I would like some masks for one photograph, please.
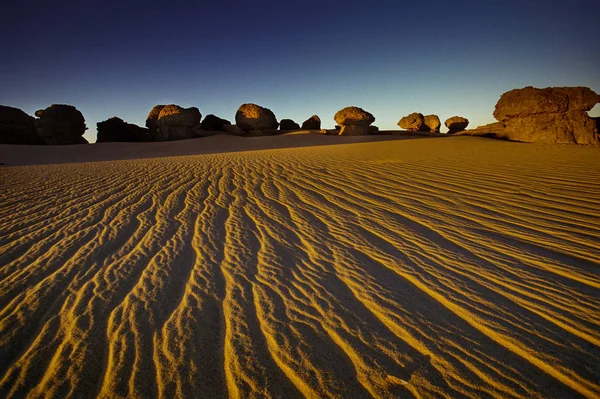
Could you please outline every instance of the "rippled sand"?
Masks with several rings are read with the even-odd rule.
[[[600,396],[600,149],[569,146],[541,146],[459,137],[455,138],[409,140],[90,163],[0,168],[0,397],[164,397],[231,398],[492,397],[592,398]]]

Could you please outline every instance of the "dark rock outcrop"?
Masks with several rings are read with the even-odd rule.
[[[71,105],[58,104],[54,104],[45,109],[36,111],[35,115],[39,118],[35,122],[38,135],[48,144],[64,145],[69,144],[88,144],[87,140],[82,137],[86,129],[85,120],[81,112]]]
[[[286,130],[299,130],[300,128],[299,124],[290,119],[281,119],[279,129],[283,131]]]
[[[272,130],[278,128],[279,124],[274,114],[270,109],[251,103],[247,103],[240,106],[237,111],[235,117],[236,125],[242,130],[246,132],[261,130]]]
[[[225,132],[227,131],[225,126],[231,125],[231,122],[225,119],[220,118],[212,114],[208,114],[203,120],[201,124],[201,129],[209,131],[221,131]]]
[[[425,115],[424,118],[424,122],[429,131],[432,132],[439,133],[441,124],[440,120],[438,116],[434,114],[429,114],[431,115]]]
[[[134,124],[130,124],[117,117],[113,117],[97,123],[97,143],[106,142],[148,142],[153,141],[153,137],[149,129],[138,126]]]
[[[403,129],[413,131],[429,131],[425,123],[425,117],[420,113],[414,112],[400,119],[398,123],[398,126]]]
[[[157,122],[158,127],[155,138],[156,141],[171,141],[189,139],[199,137],[194,133],[194,128],[200,125],[201,114],[197,107],[183,108],[175,104],[171,104],[163,107],[159,112]]]
[[[320,130],[321,128],[321,122],[320,118],[316,115],[311,116],[311,117],[304,121],[301,127],[302,130]]]
[[[450,118],[448,118],[445,122],[445,126],[449,129],[448,134],[452,134],[465,130],[469,123],[469,120],[466,118],[458,116],[454,116]]]
[[[156,139],[158,127],[158,117],[161,111],[165,106],[166,105],[157,105],[152,108],[152,109],[148,115],[145,124],[156,141],[161,141]]]
[[[45,141],[37,135],[35,123],[35,119],[18,108],[0,105],[0,144],[12,144],[35,145],[41,145],[45,144]]]
[[[341,128],[339,135],[364,135],[373,134],[373,129],[369,126],[375,121],[375,117],[370,113],[358,107],[352,106],[351,107],[347,107],[339,111],[335,114],[334,119]]]
[[[493,115],[504,127],[501,138],[523,142],[566,143],[596,145],[600,144],[597,123],[587,114],[600,100],[600,96],[588,88],[584,87],[553,87],[540,89],[529,86],[524,88],[512,90],[503,94],[497,104]]]
[[[498,138],[502,138],[504,130],[504,126],[501,122],[497,122],[484,125],[480,126],[474,129],[465,130],[460,132],[457,132],[456,135],[476,136],[485,137]]]

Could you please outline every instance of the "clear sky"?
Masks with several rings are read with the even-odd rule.
[[[96,123],[115,115],[141,126],[153,105],[173,103],[186,107],[197,106],[203,115],[212,113],[233,121],[238,106],[248,101],[271,108],[279,119],[288,118],[301,122],[313,114],[319,114],[325,128],[334,127],[333,114],[344,106],[357,105],[373,113],[380,129],[394,129],[399,119],[411,112],[436,113],[442,121],[455,114],[469,118],[472,127],[491,122],[494,106],[502,92],[525,86],[587,86],[600,93],[600,1],[571,0],[521,1],[361,1],[160,1],[20,1],[8,2],[0,15],[0,30],[3,40],[0,68],[0,104],[18,107],[31,114],[53,103],[73,104],[84,113],[89,130],[85,138],[94,143]]]

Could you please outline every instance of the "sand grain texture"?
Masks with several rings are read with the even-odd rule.
[[[600,185],[600,153],[597,148],[527,145],[467,137],[422,139],[88,163],[3,167],[0,176],[0,397],[69,397],[328,398],[532,397],[561,398],[600,396]]]

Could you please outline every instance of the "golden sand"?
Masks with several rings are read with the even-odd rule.
[[[68,397],[327,398],[534,397],[555,398],[600,397],[600,148],[530,145],[466,137],[423,139],[97,162],[0,168],[0,397]]]

